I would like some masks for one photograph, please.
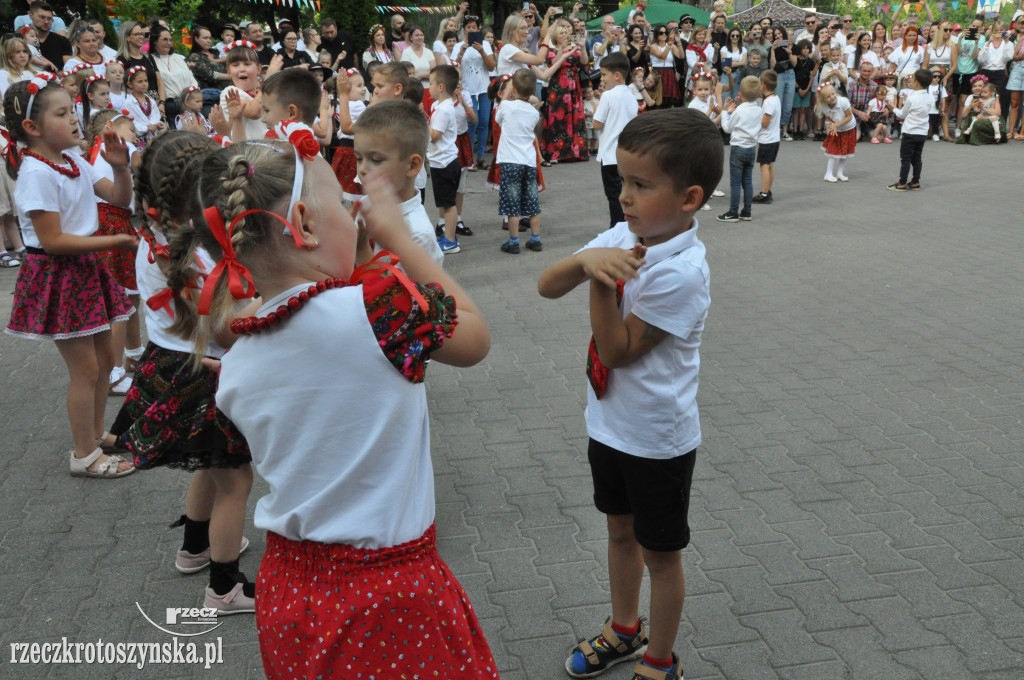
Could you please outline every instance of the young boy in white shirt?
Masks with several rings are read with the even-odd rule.
[[[435,202],[440,215],[445,221],[444,235],[438,238],[438,244],[444,254],[451,254],[461,252],[456,233],[457,223],[457,194],[461,173],[456,142],[458,127],[454,106],[451,96],[459,82],[459,71],[449,64],[433,67],[430,72],[430,93],[435,103],[430,118],[430,141],[427,152]]]
[[[761,128],[758,134],[758,142],[757,161],[760,167],[762,188],[758,196],[754,197],[753,202],[764,204],[769,204],[773,201],[772,189],[774,178],[774,165],[778,155],[780,139],[780,124],[782,109],[780,98],[775,93],[778,81],[778,74],[772,70],[763,71],[760,77],[762,101],[762,117]]]
[[[541,251],[540,230],[540,213],[535,149],[534,144],[535,130],[541,116],[530,102],[530,98],[536,91],[537,76],[529,69],[519,69],[515,73],[509,86],[505,88],[501,105],[495,115],[495,120],[502,130],[495,159],[500,168],[500,183],[499,214],[508,217],[509,239],[500,247],[503,252],[517,255],[520,251],[518,234],[520,217],[529,217],[531,234],[526,246],[530,250]]]
[[[893,108],[891,104],[887,108],[903,121],[902,126],[900,155],[901,165],[899,181],[886,187],[891,191],[904,192],[910,190],[919,190],[922,167],[922,154],[929,130],[929,113],[934,100],[927,90],[934,77],[929,69],[918,69],[906,81],[911,91],[904,101],[901,108]],[[913,173],[908,184],[908,177],[912,167]]]
[[[753,198],[752,171],[757,153],[757,140],[762,130],[763,112],[757,102],[762,88],[761,81],[755,76],[746,76],[740,83],[740,96],[743,101],[739,105],[729,97],[726,102],[726,108],[722,120],[722,130],[730,134],[730,207],[728,212],[718,216],[717,221],[736,223],[740,220],[750,221]],[[738,213],[740,199],[741,185],[744,196],[744,210]],[[766,70],[762,75],[775,72]]]
[[[609,204],[610,228],[623,221],[624,217],[619,197],[622,187],[622,180],[618,173],[616,152],[619,135],[626,125],[639,114],[637,101],[626,85],[627,80],[630,76],[630,64],[628,58],[620,52],[608,55],[601,62],[602,83],[605,89],[593,118],[593,129],[601,132],[601,140],[597,158],[601,163],[601,173],[604,192]]]
[[[694,216],[722,177],[723,147],[718,129],[706,115],[691,109],[672,109],[647,113],[626,124],[617,141],[617,169],[622,177],[621,203],[627,220],[601,234],[581,250],[549,267],[539,276],[538,291],[546,298],[559,298],[590,279],[590,315],[593,333],[587,372],[590,380],[586,418],[596,508],[607,515],[612,614],[599,634],[580,643],[565,662],[566,671],[573,678],[594,677],[615,664],[640,657],[632,677],[656,680],[677,680],[683,676],[679,658],[672,650],[681,617],[685,590],[681,551],[689,542],[688,511],[693,465],[701,435],[696,399],[700,342],[709,306],[709,270]],[[650,639],[639,615],[639,594],[645,565],[651,575]]]
[[[401,202],[398,207],[415,242],[427,252],[438,265],[442,266],[444,257],[436,238],[434,229],[421,201],[420,194],[415,184],[426,155],[429,135],[428,125],[422,111],[415,103],[402,99],[381,101],[368,108],[355,122],[353,132],[357,173],[361,181],[372,171],[379,169],[390,181]]]

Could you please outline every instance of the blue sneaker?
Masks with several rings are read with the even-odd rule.
[[[443,236],[438,239],[438,244],[443,254],[453,254],[461,251],[458,241],[451,241]]]
[[[646,628],[642,620],[637,634],[627,639],[623,639],[613,630],[610,617],[605,623],[602,633],[595,637],[581,642],[571,653],[565,664],[566,673],[573,678],[589,678],[598,676],[615,664],[642,657],[648,642]]]

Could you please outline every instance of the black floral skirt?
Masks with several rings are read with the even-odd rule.
[[[111,431],[132,454],[136,468],[145,469],[162,466],[192,471],[211,468],[237,468],[250,462],[251,458],[247,443],[230,421],[217,410],[214,398],[218,382],[217,373],[205,367],[195,369],[191,364],[191,354],[165,349],[149,343],[139,362],[137,373]]]

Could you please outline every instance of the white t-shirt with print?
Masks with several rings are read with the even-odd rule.
[[[29,247],[42,248],[29,214],[35,211],[54,212],[59,214],[61,232],[78,236],[91,236],[98,230],[98,211],[94,186],[101,178],[84,157],[71,156],[80,173],[77,178],[71,178],[56,171],[37,159],[25,155],[22,160],[15,185],[14,200],[17,207],[20,226],[24,244]]]

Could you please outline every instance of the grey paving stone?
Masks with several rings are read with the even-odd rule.
[[[753,614],[740,617],[741,622],[756,629],[770,649],[770,662],[773,667],[800,665],[837,660],[835,652],[829,648],[808,641],[803,625],[803,616],[797,609],[790,609],[767,613]]]
[[[852,671],[851,678],[882,678],[908,680],[920,680],[921,676],[914,670],[897,662],[878,643],[875,629],[868,627],[855,627],[842,630],[816,633],[813,637],[818,643],[832,648]]]

